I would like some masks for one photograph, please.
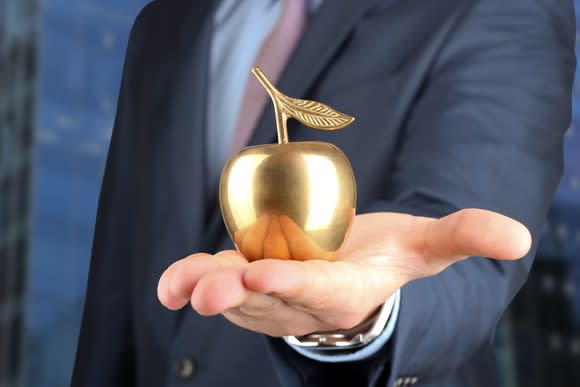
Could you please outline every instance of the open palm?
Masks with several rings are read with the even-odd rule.
[[[333,262],[314,260],[304,262],[267,259],[249,263],[239,252],[228,250],[215,254],[197,253],[175,262],[161,276],[158,287],[158,298],[168,309],[180,309],[189,303],[201,315],[223,314],[230,321],[244,328],[273,336],[296,335],[350,328],[359,324],[398,289],[415,279],[437,274],[453,263],[471,256],[483,256],[496,259],[516,259],[526,255],[531,245],[531,237],[524,225],[510,218],[487,210],[470,209],[460,211],[440,219],[413,216],[399,213],[375,213],[356,216],[351,233],[339,259]]]

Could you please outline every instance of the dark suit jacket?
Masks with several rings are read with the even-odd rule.
[[[99,206],[85,310],[72,386],[300,386],[393,386],[400,377],[416,377],[421,386],[495,386],[494,329],[500,317],[525,280],[533,259],[532,254],[518,262],[498,262],[476,257],[456,264],[438,275],[410,283],[402,289],[401,308],[394,337],[382,351],[366,361],[334,365],[310,361],[293,352],[281,341],[238,328],[220,317],[202,318],[188,308],[176,313],[162,307],[156,297],[157,282],[164,269],[174,261],[195,252],[231,248],[215,198],[208,199],[205,160],[205,130],[212,1],[158,0],[147,6],[137,18],[129,41],[116,121],[108,157]],[[290,123],[291,141],[314,140],[336,143],[351,160],[358,184],[358,212],[393,211],[439,217],[461,208],[476,207],[498,211],[526,223],[537,242],[551,197],[562,173],[562,138],[570,120],[575,31],[572,0],[373,0],[341,1],[325,1],[310,23],[278,85],[288,95],[322,101],[358,118],[350,128],[333,132],[315,131]],[[258,124],[250,144],[273,142],[276,136],[273,109],[268,105]],[[174,365],[187,356],[193,367],[190,379],[181,379]]]

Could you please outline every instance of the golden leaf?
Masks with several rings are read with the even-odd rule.
[[[279,144],[288,143],[288,137],[286,119],[292,117],[305,125],[313,128],[327,130],[333,130],[342,128],[348,125],[354,121],[354,117],[352,117],[337,111],[325,104],[315,101],[298,99],[287,96],[282,93],[272,84],[258,67],[253,67],[252,72],[264,87],[271,98],[274,105]]]
[[[288,116],[293,118],[305,125],[313,128],[327,130],[334,130],[342,128],[353,122],[354,118],[345,114],[341,113],[322,103],[314,101],[297,99],[289,97],[280,93],[279,100],[283,110]]]

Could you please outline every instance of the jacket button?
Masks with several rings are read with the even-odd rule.
[[[177,377],[182,380],[190,379],[193,375],[195,373],[196,367],[194,362],[191,358],[187,357],[183,357],[182,359],[178,360],[175,364],[175,372]]]

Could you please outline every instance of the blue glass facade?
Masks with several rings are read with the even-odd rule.
[[[93,227],[102,172],[113,121],[122,68],[123,58],[130,27],[136,15],[146,2],[145,0],[45,0],[41,10],[40,55],[35,165],[33,191],[33,222],[30,248],[27,323],[26,366],[27,386],[65,386],[69,384],[76,346],[89,261]]]
[[[28,247],[30,238],[29,226],[30,222],[30,202],[29,197],[32,166],[33,162],[32,158],[35,109],[35,89],[37,78],[36,66],[37,60],[37,30],[38,0],[0,0],[0,386],[12,386],[21,384],[23,377],[22,359],[26,280]]]

